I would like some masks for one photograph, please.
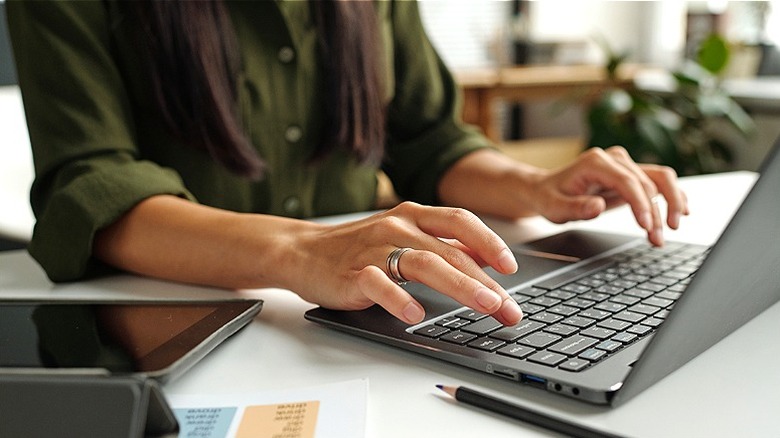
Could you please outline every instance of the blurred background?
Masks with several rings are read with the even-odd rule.
[[[592,120],[595,105],[616,97],[609,84],[629,91],[629,100],[658,103],[656,119],[669,126],[656,129],[658,138],[629,149],[637,159],[666,162],[686,174],[742,169],[755,170],[780,132],[780,57],[777,46],[780,42],[780,1],[617,1],[597,0],[575,1],[553,0],[538,1],[516,0],[507,1],[423,0],[421,9],[429,36],[466,90],[465,119],[482,126],[491,137],[516,156],[550,166],[559,165],[587,145],[592,136],[607,141],[614,139],[591,131],[605,128],[603,121]],[[719,54],[726,65],[695,77],[700,83],[695,95],[682,102],[682,93],[676,74],[697,63],[702,44],[715,34],[726,51]],[[724,94],[746,112],[739,115],[720,100],[721,114],[714,114],[706,108],[695,121],[679,105],[705,106],[713,102],[711,96]],[[622,57],[616,78],[605,87],[606,64],[610,61],[605,45]],[[623,117],[612,122],[647,125],[636,108],[624,110]],[[707,124],[707,132],[690,133],[689,125]],[[642,143],[627,132],[615,139]],[[698,157],[692,150],[702,143],[707,143]],[[663,148],[680,148],[679,154],[663,153]],[[662,153],[652,153],[652,147],[662,148]],[[686,136],[686,140],[660,138]],[[676,93],[676,102],[668,101]]]

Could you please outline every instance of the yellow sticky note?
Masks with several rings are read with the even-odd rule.
[[[246,406],[235,438],[314,438],[316,424],[319,406],[319,400],[269,405]]]

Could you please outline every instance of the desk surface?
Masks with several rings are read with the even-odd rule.
[[[31,238],[34,219],[28,197],[34,174],[32,156],[20,90],[17,86],[0,86],[0,213],[0,237],[9,238],[20,241],[27,241]]]
[[[216,394],[311,386],[360,378],[369,380],[368,437],[515,436],[551,436],[545,431],[522,423],[455,404],[438,393],[434,384],[463,384],[497,394],[507,399],[599,428],[632,437],[688,437],[777,436],[780,426],[780,373],[775,363],[780,354],[780,343],[771,340],[780,330],[780,305],[773,306],[727,338],[639,396],[617,409],[591,406],[531,388],[514,385],[504,380],[327,329],[303,320],[303,312],[313,306],[284,290],[264,289],[238,293],[266,300],[264,309],[256,320],[181,377],[164,388],[167,394]],[[56,286],[47,281],[42,271],[24,251],[0,252],[0,297],[188,297],[195,299],[235,296],[233,292],[174,284],[127,275]],[[754,180],[752,172],[735,173],[683,179],[683,185],[689,196],[693,215],[684,219],[681,230],[667,234],[669,239],[712,244]],[[612,211],[593,221],[565,226],[553,225],[539,218],[512,223],[487,221],[510,242],[532,239],[572,226],[639,234],[625,208]]]

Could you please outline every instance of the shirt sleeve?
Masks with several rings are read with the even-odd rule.
[[[398,194],[403,198],[426,204],[439,204],[437,183],[449,167],[466,154],[493,145],[476,128],[463,123],[460,116],[461,106],[460,91],[451,74],[428,39],[423,26],[416,1],[395,1],[391,12],[394,72],[394,94],[388,109],[388,133],[387,156],[383,169],[391,180]]]
[[[131,107],[124,82],[111,53],[110,22],[105,1],[65,1],[37,2],[11,1],[7,5],[9,27],[33,151],[36,175],[31,192],[31,203],[37,220],[29,250],[53,281],[71,281],[106,269],[91,256],[94,233],[112,223],[140,201],[156,194],[170,194],[194,200],[176,172],[139,159],[134,137],[134,126]]]

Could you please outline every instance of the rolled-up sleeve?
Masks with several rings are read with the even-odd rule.
[[[439,204],[437,191],[438,182],[449,167],[468,153],[492,145],[476,128],[462,123],[460,116],[460,91],[451,74],[429,41],[420,18],[417,1],[396,1],[391,12],[394,73],[394,95],[388,109],[388,133],[387,158],[383,166],[400,197],[426,204]]]
[[[29,250],[53,281],[70,281],[103,269],[102,265],[92,258],[92,246],[95,233],[113,222],[143,199],[158,194],[170,194],[194,200],[176,172],[138,158],[131,107],[123,79],[111,53],[110,22],[104,1],[34,2],[12,1],[7,4],[9,25],[34,157],[36,176],[31,192],[31,203],[37,220]]]

